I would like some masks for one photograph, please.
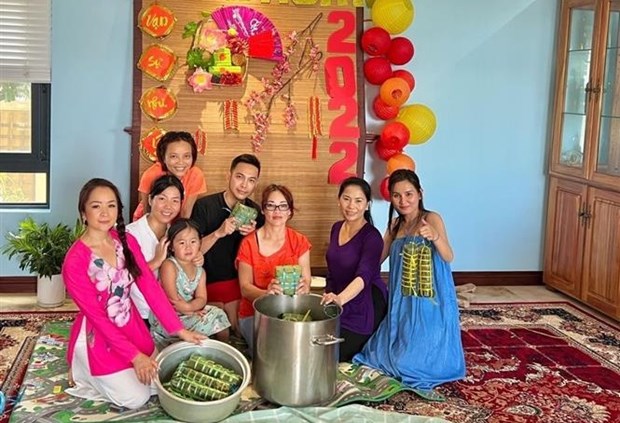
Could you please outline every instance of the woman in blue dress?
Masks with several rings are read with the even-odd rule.
[[[453,252],[448,240],[444,224],[440,214],[424,209],[421,187],[418,176],[411,170],[400,169],[391,174],[388,185],[391,199],[388,228],[384,236],[383,260],[389,256],[390,262],[388,314],[360,353],[353,357],[354,362],[375,368],[401,381],[412,388],[422,397],[433,400],[442,400],[441,395],[433,392],[433,388],[443,383],[463,379],[465,375],[465,362],[461,339],[459,316],[455,287],[449,263],[453,260]],[[395,209],[398,217],[391,218]]]

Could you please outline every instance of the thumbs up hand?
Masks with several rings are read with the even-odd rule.
[[[425,218],[422,218],[421,223],[422,225],[419,230],[420,235],[426,239],[433,242],[437,241],[439,238],[439,234],[435,228],[427,222]]]

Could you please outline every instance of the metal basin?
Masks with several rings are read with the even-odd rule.
[[[251,376],[250,366],[246,358],[236,349],[224,343],[214,340],[204,340],[200,345],[184,342],[179,342],[171,345],[162,350],[156,358],[159,365],[158,377],[155,381],[160,402],[165,411],[174,418],[181,421],[193,423],[203,423],[218,422],[225,419],[235,410],[239,403],[241,394],[250,382]],[[203,356],[211,359],[235,371],[243,377],[241,385],[233,394],[220,400],[201,402],[183,399],[176,396],[166,390],[162,385],[170,379],[179,363],[185,360],[193,353],[198,353]]]

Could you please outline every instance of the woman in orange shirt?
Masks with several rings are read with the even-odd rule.
[[[195,203],[198,198],[205,195],[207,191],[206,179],[202,170],[195,165],[197,158],[197,145],[191,134],[183,131],[171,131],[164,134],[157,144],[157,162],[144,171],[141,177],[138,189],[140,197],[140,201],[133,215],[134,222],[144,215],[148,207],[148,194],[154,181],[161,176],[167,174],[172,174],[181,180],[184,190],[184,196],[179,217],[186,218],[190,217]]]
[[[281,185],[271,184],[263,190],[261,206],[266,219],[264,226],[245,237],[241,242],[237,257],[239,280],[242,297],[239,312],[239,324],[242,335],[248,344],[251,354],[253,350],[253,341],[254,311],[252,303],[256,298],[266,294],[282,294],[282,288],[275,278],[275,267],[283,265],[301,265],[301,277],[297,290],[297,294],[304,294],[309,292],[309,288],[311,276],[310,263],[310,253],[311,245],[307,237],[287,226],[288,221],[293,217],[295,211],[293,198],[289,189]]]

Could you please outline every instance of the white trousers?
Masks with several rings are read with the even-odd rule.
[[[110,402],[122,407],[133,409],[139,408],[149,400],[150,396],[156,394],[155,384],[145,385],[139,381],[133,368],[126,369],[109,375],[95,376],[91,375],[87,352],[85,325],[84,319],[75,345],[72,363],[72,370],[75,387],[65,390],[70,395],[86,399]],[[98,357],[97,359],[105,360],[105,357]]]

